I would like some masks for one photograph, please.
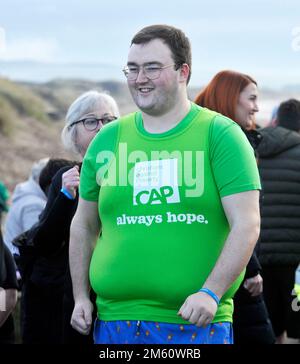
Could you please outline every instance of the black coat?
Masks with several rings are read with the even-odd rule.
[[[248,290],[243,287],[243,285],[246,279],[254,277],[260,273],[262,268],[258,258],[260,251],[260,238],[255,247],[254,251],[246,268],[245,278],[234,297],[234,313],[233,318],[234,340],[235,344],[272,344],[275,342],[275,338],[271,323],[269,319],[269,315],[262,294],[255,297],[252,297]],[[257,149],[262,139],[261,135],[257,130],[253,130],[245,133],[257,156]],[[262,199],[260,197],[260,204]]]
[[[36,254],[32,272],[27,287],[32,295],[43,297],[48,301],[46,304],[48,308],[55,305],[56,309],[55,317],[53,317],[51,322],[45,322],[45,326],[52,324],[52,333],[49,328],[45,340],[63,343],[78,344],[92,343],[92,333],[88,336],[81,335],[71,328],[70,321],[74,305],[71,277],[69,267],[69,237],[71,221],[76,211],[78,203],[78,196],[73,200],[69,199],[60,191],[62,186],[62,175],[71,167],[64,167],[57,172],[52,181],[48,196],[47,204],[40,217],[38,223],[32,229],[30,234]],[[37,325],[28,330],[30,342],[35,342],[39,339],[36,336],[38,321],[43,320],[43,316],[36,314],[34,317]],[[40,302],[40,306],[45,312],[45,302]],[[34,302],[35,306],[38,306],[38,297],[35,297]],[[31,310],[30,302],[27,306],[29,311]],[[57,321],[55,326],[52,321]]]
[[[13,258],[8,248],[5,244],[2,237],[1,226],[0,228],[0,287],[4,289],[18,289],[18,284],[16,274],[16,266]]]
[[[1,289],[18,289],[18,284],[16,274],[16,268],[14,260],[8,248],[4,243],[2,238],[1,227],[0,225],[0,285]],[[14,328],[14,324],[12,315],[10,315],[0,329],[0,344],[13,344],[15,339]]]
[[[278,266],[297,265],[300,260],[300,134],[296,132],[280,127],[270,128],[262,129],[263,140],[258,149],[259,157],[259,168],[264,190],[264,198],[261,210],[261,244],[260,261],[263,266]]]
[[[37,253],[37,256],[31,276],[31,282],[45,286],[52,286],[65,284],[65,279],[68,267],[69,232],[72,219],[76,211],[78,202],[78,196],[73,200],[68,199],[60,190],[62,186],[62,175],[71,167],[64,167],[57,172],[52,181],[46,206],[39,218],[39,222],[35,225],[31,234],[33,244]]]

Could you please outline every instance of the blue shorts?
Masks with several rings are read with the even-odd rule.
[[[228,322],[223,322],[211,324],[205,328],[190,324],[185,325],[179,324],[162,323],[143,321],[101,321],[97,319],[95,323],[94,332],[94,343],[97,344],[233,344],[233,335],[232,324]]]

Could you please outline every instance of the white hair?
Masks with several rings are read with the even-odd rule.
[[[31,171],[30,178],[31,178],[37,183],[39,183],[39,177],[41,172],[48,162],[49,160],[49,158],[43,158],[34,163],[31,169]]]
[[[119,117],[120,115],[118,107],[116,102],[113,97],[112,97],[106,93],[101,93],[95,90],[91,90],[79,96],[70,106],[67,113],[66,118],[66,124],[61,133],[62,142],[65,148],[75,153],[80,153],[80,146],[76,145],[77,127],[70,127],[71,124],[81,119],[82,116],[89,113],[94,111],[97,106],[104,103],[108,105],[112,108],[113,114],[114,116]]]

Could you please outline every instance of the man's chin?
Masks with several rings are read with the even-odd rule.
[[[157,117],[161,116],[165,114],[163,111],[154,109],[155,108],[149,109],[142,109],[140,108],[141,111],[145,114],[153,117]]]
[[[154,106],[149,104],[139,103],[137,103],[138,108],[143,112],[150,115],[152,113],[150,112],[154,110]]]

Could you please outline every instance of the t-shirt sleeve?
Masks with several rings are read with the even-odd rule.
[[[79,194],[82,199],[89,201],[98,201],[99,194],[101,183],[101,181],[109,167],[110,163],[114,157],[118,139],[119,125],[119,119],[104,126],[95,137],[88,147],[86,154],[84,158],[80,175],[80,179]]]
[[[217,115],[211,124],[209,137],[210,139],[210,158],[215,179],[221,198],[233,194],[253,190],[261,189],[260,180],[256,161],[253,149],[239,125],[227,118],[221,115]]]

